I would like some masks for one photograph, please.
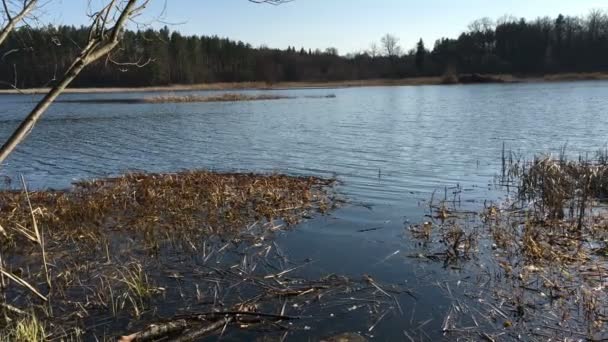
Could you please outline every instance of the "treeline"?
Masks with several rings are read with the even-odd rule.
[[[601,11],[593,11],[586,17],[560,16],[556,18],[541,18],[531,21],[507,17],[495,21],[484,19],[476,21],[456,39],[444,38],[437,41],[431,51],[421,39],[414,48],[404,53],[395,36],[387,35],[367,51],[340,56],[335,48],[330,48],[323,51],[291,47],[283,50],[261,47],[255,48],[248,44],[218,37],[184,36],[165,27],[159,30],[127,31],[120,47],[111,56],[87,68],[75,82],[74,86],[142,86],[223,82],[259,81],[271,83],[282,81],[332,81],[443,75],[447,73],[496,73],[531,74],[608,71],[608,15]],[[16,30],[0,49],[0,86],[25,88],[51,85],[72,62],[82,46],[86,44],[88,28],[67,26],[26,27]]]

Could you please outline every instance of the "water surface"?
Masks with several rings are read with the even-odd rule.
[[[299,175],[337,176],[343,183],[338,189],[351,203],[327,216],[304,222],[296,230],[280,234],[278,242],[292,260],[313,259],[311,274],[341,273],[351,275],[371,274],[379,281],[409,284],[418,295],[418,300],[402,299],[406,317],[395,315],[378,326],[374,334],[388,340],[403,339],[402,331],[432,318],[426,326],[430,336],[440,337],[439,331],[450,300],[441,287],[428,285],[459,280],[466,276],[462,270],[446,270],[440,265],[419,262],[406,256],[417,247],[404,229],[411,223],[423,220],[428,200],[434,190],[442,197],[446,187],[460,186],[462,201],[481,200],[492,195],[492,177],[500,170],[502,145],[527,156],[540,152],[556,152],[567,142],[570,153],[588,153],[605,146],[608,141],[608,82],[595,82],[356,88],[271,91],[296,99],[226,103],[128,104],[56,103],[0,170],[0,174],[15,179],[21,173],[35,188],[66,188],[73,180],[112,175],[135,170],[162,172],[204,168],[223,171],[278,172]],[[34,104],[37,96],[3,95],[0,99],[0,138],[4,140]],[[151,93],[122,94],[69,94],[61,97],[65,100],[123,98],[136,98],[156,95]],[[336,98],[319,98],[334,93]]]

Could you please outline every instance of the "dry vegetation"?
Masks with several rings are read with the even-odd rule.
[[[213,95],[163,95],[154,97],[140,98],[105,98],[83,99],[69,99],[55,101],[66,103],[95,103],[100,104],[104,103],[133,104],[141,104],[149,103],[153,104],[172,103],[193,103],[216,102],[229,102],[252,101],[291,99],[299,98],[294,96],[287,96],[272,94],[255,94],[253,95],[241,93],[223,93],[225,94]],[[308,95],[300,98],[311,98],[322,99],[335,98],[336,94],[328,94],[326,95]]]
[[[331,89],[357,87],[396,86],[406,86],[452,84],[459,84],[458,75],[448,74],[438,77],[415,77],[400,79],[377,79],[342,81],[298,82],[280,82],[272,84],[260,82],[217,83],[186,85],[155,86],[151,87],[116,88],[109,87],[99,88],[67,88],[64,93],[113,93],[138,92],[198,91],[212,90],[217,91],[226,90],[254,90],[315,89]],[[499,83],[532,82],[563,82],[597,80],[608,80],[608,73],[594,72],[596,73],[571,73],[549,74],[542,76],[520,76],[508,74],[491,74],[486,76],[493,78]],[[43,94],[49,92],[47,88],[17,90],[9,89],[0,89],[0,94]]]
[[[440,77],[415,77],[400,79],[378,79],[343,81],[305,82],[280,82],[272,84],[261,82],[217,83],[186,85],[178,85],[147,87],[121,88],[67,88],[64,93],[98,93],[143,92],[188,91],[221,90],[250,90],[254,89],[263,90],[306,89],[329,89],[359,87],[396,86],[458,84],[458,77],[448,73]],[[507,74],[485,75],[501,83],[528,82],[562,82],[596,80],[603,80],[608,79],[608,73],[573,73],[551,74],[540,76],[519,76]],[[39,94],[49,92],[44,88],[26,89],[20,90],[4,89],[0,90],[0,94]]]
[[[608,74],[600,72],[595,72],[591,73],[568,73],[545,75],[543,78],[544,81],[557,81],[555,82],[564,81],[576,81],[599,80],[604,80],[608,79]]]
[[[178,103],[201,102],[226,102],[249,101],[271,100],[288,99],[292,97],[280,95],[266,94],[258,94],[252,95],[240,93],[239,94],[233,93],[225,93],[225,94],[206,96],[194,95],[172,96],[161,96],[146,98],[141,101],[145,103]]]
[[[0,192],[1,284],[0,310],[3,314],[0,326],[4,333],[3,340],[70,340],[93,339],[110,340],[128,331],[137,331],[122,337],[122,341],[164,340],[193,341],[210,334],[257,334],[261,330],[281,336],[303,329],[321,318],[314,316],[299,317],[301,312],[323,312],[322,306],[335,300],[332,312],[348,311],[354,301],[372,312],[378,312],[383,307],[396,305],[388,287],[379,297],[377,293],[382,287],[369,278],[354,280],[339,276],[329,276],[317,279],[298,278],[297,271],[309,264],[290,262],[272,240],[273,233],[314,214],[330,210],[338,202],[329,190],[334,181],[311,177],[291,177],[279,175],[227,174],[197,171],[172,174],[130,174],[121,177],[76,183],[70,191],[41,191],[7,190]]]
[[[563,156],[557,159],[547,156],[536,158],[531,162],[514,162],[508,168],[507,181],[516,186],[516,201],[497,207],[490,207],[484,216],[496,248],[495,258],[509,287],[496,292],[497,296],[511,305],[516,313],[514,321],[521,329],[528,324],[535,326],[535,336],[546,338],[565,336],[572,339],[602,340],[608,338],[607,282],[608,276],[608,213],[603,202],[606,198],[608,186],[608,167],[604,154],[599,154],[597,159],[592,161],[581,158],[576,161],[569,161]]]
[[[211,90],[215,91],[242,90],[274,90],[297,89],[330,89],[356,87],[382,86],[422,85],[437,84],[441,84],[441,77],[414,77],[403,79],[377,79],[345,81],[294,82],[280,82],[271,84],[263,82],[214,83],[187,85],[178,85],[147,87],[119,88],[74,88],[66,89],[65,93],[108,93],[131,92],[159,92],[182,91],[204,91]],[[49,89],[41,88],[36,89],[25,89],[18,91],[7,89],[0,89],[0,94],[31,94],[46,93]]]
[[[453,306],[446,318],[443,332],[492,340],[517,339],[521,335],[531,339],[584,340],[596,341],[608,339],[608,212],[604,202],[608,193],[608,164],[605,151],[592,160],[581,158],[575,161],[567,160],[563,155],[558,158],[543,156],[530,161],[505,160],[500,184],[509,188],[507,200],[498,204],[486,204],[480,213],[458,210],[458,201],[446,197],[436,205],[431,202],[431,221],[410,228],[412,236],[425,242],[426,252],[415,256],[421,258],[444,261],[447,266],[466,269],[477,276],[465,285],[464,295],[476,299],[474,304],[465,304],[455,297]],[[463,260],[475,260],[474,265]],[[476,250],[474,246],[486,246]],[[452,293],[448,286],[446,292]]]
[[[332,182],[316,178],[300,178],[277,175],[261,176],[249,174],[220,174],[202,171],[175,174],[131,174],[120,177],[76,183],[72,191],[37,191],[33,192],[13,191],[0,192],[0,208],[3,214],[0,218],[0,224],[5,228],[7,241],[17,243],[23,232],[33,232],[29,200],[38,225],[55,234],[91,236],[94,240],[107,229],[139,231],[154,230],[160,232],[167,230],[181,232],[194,230],[206,234],[224,234],[233,233],[256,221],[280,219],[288,223],[294,223],[314,205],[326,210],[329,204],[326,195],[320,188]],[[54,240],[61,236],[53,235]]]

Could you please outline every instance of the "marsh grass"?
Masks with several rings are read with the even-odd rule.
[[[22,319],[5,327],[0,336],[0,342],[43,342],[47,340],[43,323],[36,318],[37,317],[33,315]]]
[[[478,301],[477,313],[469,313],[470,321],[487,319],[490,327],[473,333],[487,340],[502,340],[505,336],[524,336],[528,338],[571,340],[606,340],[608,330],[608,258],[604,252],[608,239],[608,208],[605,202],[608,191],[608,160],[606,151],[600,151],[593,158],[583,157],[568,160],[564,147],[557,157],[542,155],[527,161],[510,153],[502,152],[503,165],[498,184],[506,193],[505,199],[496,203],[484,202],[484,207],[475,211],[467,211],[458,207],[457,202],[445,198],[437,204],[431,202],[429,215],[438,225],[429,238],[438,246],[447,247],[447,253],[426,254],[429,259],[445,260],[459,252],[451,246],[460,245],[463,252],[468,246],[487,246],[478,252],[474,248],[467,249],[475,258],[459,259],[477,261],[477,265],[461,263],[461,267],[468,267],[477,278],[466,292]],[[446,330],[465,335],[467,330],[454,328],[456,309],[446,319]],[[461,228],[468,225],[479,226],[480,234],[469,243],[466,233],[475,231]],[[468,309],[455,301],[461,321]]]
[[[606,199],[608,194],[608,165],[601,155],[594,161],[585,160],[581,158],[577,161],[571,161],[563,158],[555,159],[549,156],[536,157],[532,163],[515,164],[510,167],[510,173],[520,179],[518,194],[520,198],[533,204],[536,211],[534,215],[540,219],[578,219],[580,230],[587,209],[592,205],[591,201],[601,201]]]
[[[238,232],[245,226],[255,221],[279,219],[288,224],[297,223],[306,212],[327,201],[327,194],[322,188],[329,185],[334,181],[310,177],[289,177],[280,175],[220,174],[202,171],[173,174],[129,174],[121,177],[76,183],[73,189],[66,191],[37,191],[29,193],[21,191],[0,191],[0,225],[4,227],[9,241],[23,240],[23,231],[30,232],[34,230],[32,217],[49,231],[54,240],[58,239],[99,241],[107,230],[139,231],[152,240],[164,233],[177,234],[194,231],[210,235],[217,234],[227,235]]]
[[[254,94],[254,95],[239,93],[226,93],[224,94],[204,96],[198,95],[190,95],[160,96],[145,98],[141,101],[147,103],[178,103],[201,102],[226,102],[249,101],[276,100],[293,98],[285,95],[269,94]]]
[[[348,313],[353,306],[372,312],[382,311],[381,319],[396,308],[395,288],[386,291],[381,283],[335,276],[312,279],[298,277],[298,271],[309,263],[295,263],[287,259],[273,239],[275,233],[318,213],[323,214],[341,203],[331,188],[335,181],[321,178],[192,171],[172,174],[135,174],[75,183],[72,188],[64,191],[43,191],[6,190],[0,192],[0,224],[3,228],[1,250],[2,262],[0,312],[0,330],[10,333],[13,341],[22,335],[34,340],[43,333],[55,340],[86,340],[105,336],[114,340],[121,332],[137,332],[125,336],[153,335],[162,340],[175,332],[172,327],[181,327],[185,338],[253,329],[251,336],[257,336],[256,328],[285,335],[285,329],[300,329],[315,322],[316,316],[309,313],[322,313],[326,304],[334,312]],[[299,319],[299,313],[306,313],[308,318]],[[286,321],[295,323],[286,327]]]
[[[132,305],[133,311],[136,317],[139,317],[143,311],[147,308],[149,303],[153,296],[162,292],[162,288],[153,287],[141,264],[134,263],[118,270],[118,277],[115,279],[127,285],[127,290],[123,295]],[[115,299],[111,297],[114,314],[119,311],[114,308],[116,306]],[[113,297],[113,292],[109,294]],[[107,290],[112,291],[111,287]],[[124,309],[124,302],[122,306]]]
[[[443,199],[435,199],[436,192],[433,192],[428,205],[428,214],[424,216],[431,220],[419,224],[409,225],[408,230],[413,238],[424,243],[425,248],[432,248],[423,254],[414,254],[412,257],[443,261],[445,266],[452,265],[457,265],[462,261],[466,261],[474,258],[477,250],[477,245],[479,238],[479,233],[476,225],[470,225],[470,220],[471,212],[463,211],[459,209],[460,201],[459,197],[462,192],[462,188],[458,185],[454,188],[444,188],[444,194]],[[451,192],[450,196],[447,192]]]
[[[318,95],[307,95],[298,97],[275,94],[257,94],[233,93],[226,93],[215,95],[161,95],[152,97],[134,98],[104,98],[82,99],[67,99],[59,100],[56,102],[69,103],[81,103],[104,104],[151,104],[174,103],[194,103],[217,102],[231,102],[254,101],[290,99],[302,98],[311,99],[327,99],[336,98],[336,94]]]

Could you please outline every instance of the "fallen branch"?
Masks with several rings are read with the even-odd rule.
[[[225,317],[224,319],[213,322],[199,329],[190,332],[181,337],[174,340],[174,342],[189,342],[197,340],[206,335],[212,333],[220,328],[225,327],[235,319],[232,317]]]
[[[123,336],[117,341],[122,342],[136,342],[148,341],[158,339],[162,337],[181,332],[188,328],[188,323],[184,320],[177,320],[166,323],[150,325],[147,329],[141,331],[127,336]]]

